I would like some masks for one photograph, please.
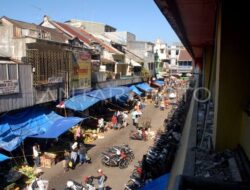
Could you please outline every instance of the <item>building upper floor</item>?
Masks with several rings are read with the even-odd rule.
[[[126,46],[129,41],[136,41],[136,35],[130,32],[124,31],[116,31],[114,32],[105,32],[104,35],[111,39],[113,42],[122,44],[122,45]]]
[[[168,54],[167,50],[168,52],[167,44],[162,41],[159,39],[157,39],[155,43],[154,49],[154,53],[157,53],[158,59],[162,61],[167,59],[168,58]]]
[[[87,21],[83,20],[71,19],[71,20],[64,22],[72,26],[83,29],[91,33],[96,34],[102,34],[106,32],[114,32],[117,30],[114,27],[109,25],[97,22]]]

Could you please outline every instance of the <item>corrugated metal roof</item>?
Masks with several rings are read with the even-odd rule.
[[[62,23],[53,21],[54,23],[62,28],[72,35],[72,37],[76,37],[78,38],[85,43],[90,44],[91,41],[79,32],[79,30],[76,30],[78,29],[67,24]]]
[[[54,41],[64,43],[68,40],[68,37],[63,33],[56,29],[54,29],[38,25],[37,25],[33,23],[29,23],[17,20],[12,19],[7,17],[2,17],[12,23],[15,26],[19,28],[26,29],[28,29],[38,31],[42,31],[50,33],[51,41]]]

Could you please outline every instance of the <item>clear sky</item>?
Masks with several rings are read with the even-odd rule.
[[[153,0],[1,0],[0,12],[0,16],[4,16],[23,21],[39,24],[43,20],[43,15],[47,15],[51,17],[51,19],[62,22],[73,18],[106,23],[116,28],[121,31],[128,31],[134,33],[138,40],[144,40],[154,42],[158,37],[167,43],[180,41],[158,8]]]

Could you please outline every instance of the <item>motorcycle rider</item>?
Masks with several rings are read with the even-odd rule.
[[[105,188],[105,181],[107,180],[107,176],[103,173],[102,169],[98,169],[98,171],[97,171],[99,175],[100,176],[94,177],[92,177],[98,180],[98,190],[104,190]]]

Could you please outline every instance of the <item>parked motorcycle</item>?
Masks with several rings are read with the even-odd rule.
[[[146,134],[144,130],[140,131],[139,130],[135,131],[131,131],[129,137],[131,138],[129,139],[138,140],[142,140],[147,141],[148,139]]]
[[[68,180],[66,184],[65,190],[95,190],[95,188],[93,184],[92,185],[93,181],[93,177],[89,177],[88,182],[87,180],[85,185],[84,185],[77,182],[73,180]]]
[[[139,190],[142,186],[143,188],[144,184],[143,181],[138,178],[139,179],[130,179],[126,185],[125,186],[124,190]]]
[[[143,156],[142,164],[136,166],[132,173],[128,182],[125,186],[125,190],[135,190],[140,189],[146,183],[152,179],[156,178],[165,173],[170,171],[174,160],[175,156],[181,137],[181,133],[183,129],[185,121],[188,108],[192,95],[192,91],[187,90],[186,95],[187,98],[176,102],[176,107],[173,108],[168,115],[166,119],[167,122],[164,123],[165,130],[158,134],[157,135],[154,141],[154,145],[148,150],[147,154]],[[138,134],[135,132],[131,133],[129,138],[134,139],[142,140],[142,135]],[[158,106],[157,104],[154,106]]]
[[[128,145],[125,145],[121,146],[114,146],[108,149],[104,152],[102,152],[102,158],[101,160],[102,164],[109,167],[109,166],[113,167],[117,166],[121,169],[128,167],[129,162],[130,162],[133,160],[134,156],[133,152]]]

